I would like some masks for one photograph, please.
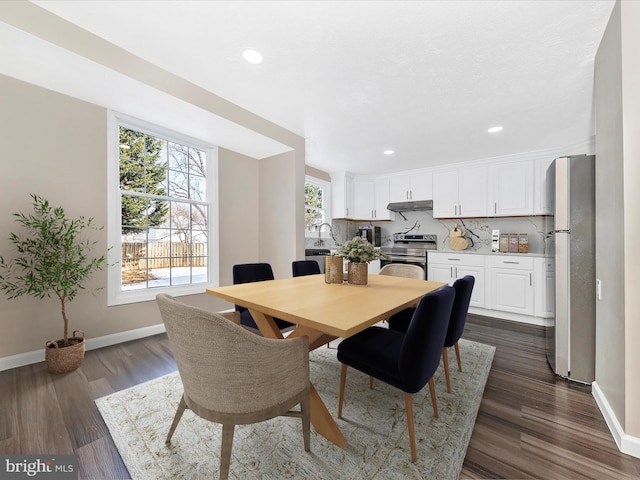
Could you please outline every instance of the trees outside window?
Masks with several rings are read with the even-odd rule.
[[[330,221],[329,201],[330,197],[329,183],[312,177],[307,176],[305,180],[305,230],[310,232],[323,223]]]
[[[208,227],[209,207],[206,188],[207,153],[202,149],[125,127],[119,126],[119,189],[121,204],[121,285],[122,291],[208,282]]]

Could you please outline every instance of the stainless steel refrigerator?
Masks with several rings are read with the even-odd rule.
[[[548,361],[555,373],[562,377],[589,384],[595,379],[595,299],[596,295],[595,262],[595,156],[580,155],[556,158],[547,172],[547,186],[553,190],[554,208],[553,224],[550,234],[550,250],[555,252],[555,321],[546,331]]]

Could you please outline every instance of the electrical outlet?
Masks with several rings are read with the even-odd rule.
[[[598,300],[602,300],[602,283],[600,279],[596,279],[596,299]]]

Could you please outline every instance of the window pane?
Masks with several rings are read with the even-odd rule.
[[[322,211],[317,209],[311,208],[305,208],[305,229],[310,230],[314,227],[319,225],[324,222]]]
[[[188,153],[188,148],[184,146],[174,143],[170,142],[168,143],[169,163],[168,167],[173,170],[179,171],[187,174],[189,170]]]
[[[189,198],[193,200],[203,201],[206,197],[206,178],[195,175],[189,175]]]
[[[184,172],[173,170],[169,170],[168,177],[169,177],[168,190],[170,197],[188,198],[189,194],[188,189],[188,175]]]
[[[195,230],[203,230],[203,231],[208,229],[208,210],[206,205],[196,204],[191,205],[191,216],[192,228]]]
[[[206,152],[191,148],[189,150],[189,173],[192,175],[197,175],[202,177],[206,177]]]

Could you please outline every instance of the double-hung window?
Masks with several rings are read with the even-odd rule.
[[[310,176],[305,176],[305,230],[308,232],[313,232],[317,230],[317,227],[326,222],[330,222],[330,183],[326,181]]]
[[[110,185],[110,210],[109,239],[112,249],[109,276],[109,304],[118,304],[152,299],[161,291],[177,294],[201,293],[212,280],[212,255],[216,243],[212,237],[212,219],[216,219],[212,201],[214,196],[212,178],[215,172],[215,149],[183,136],[139,122],[114,118],[116,132],[109,136],[118,144],[110,150],[118,156],[112,160],[113,180]]]

